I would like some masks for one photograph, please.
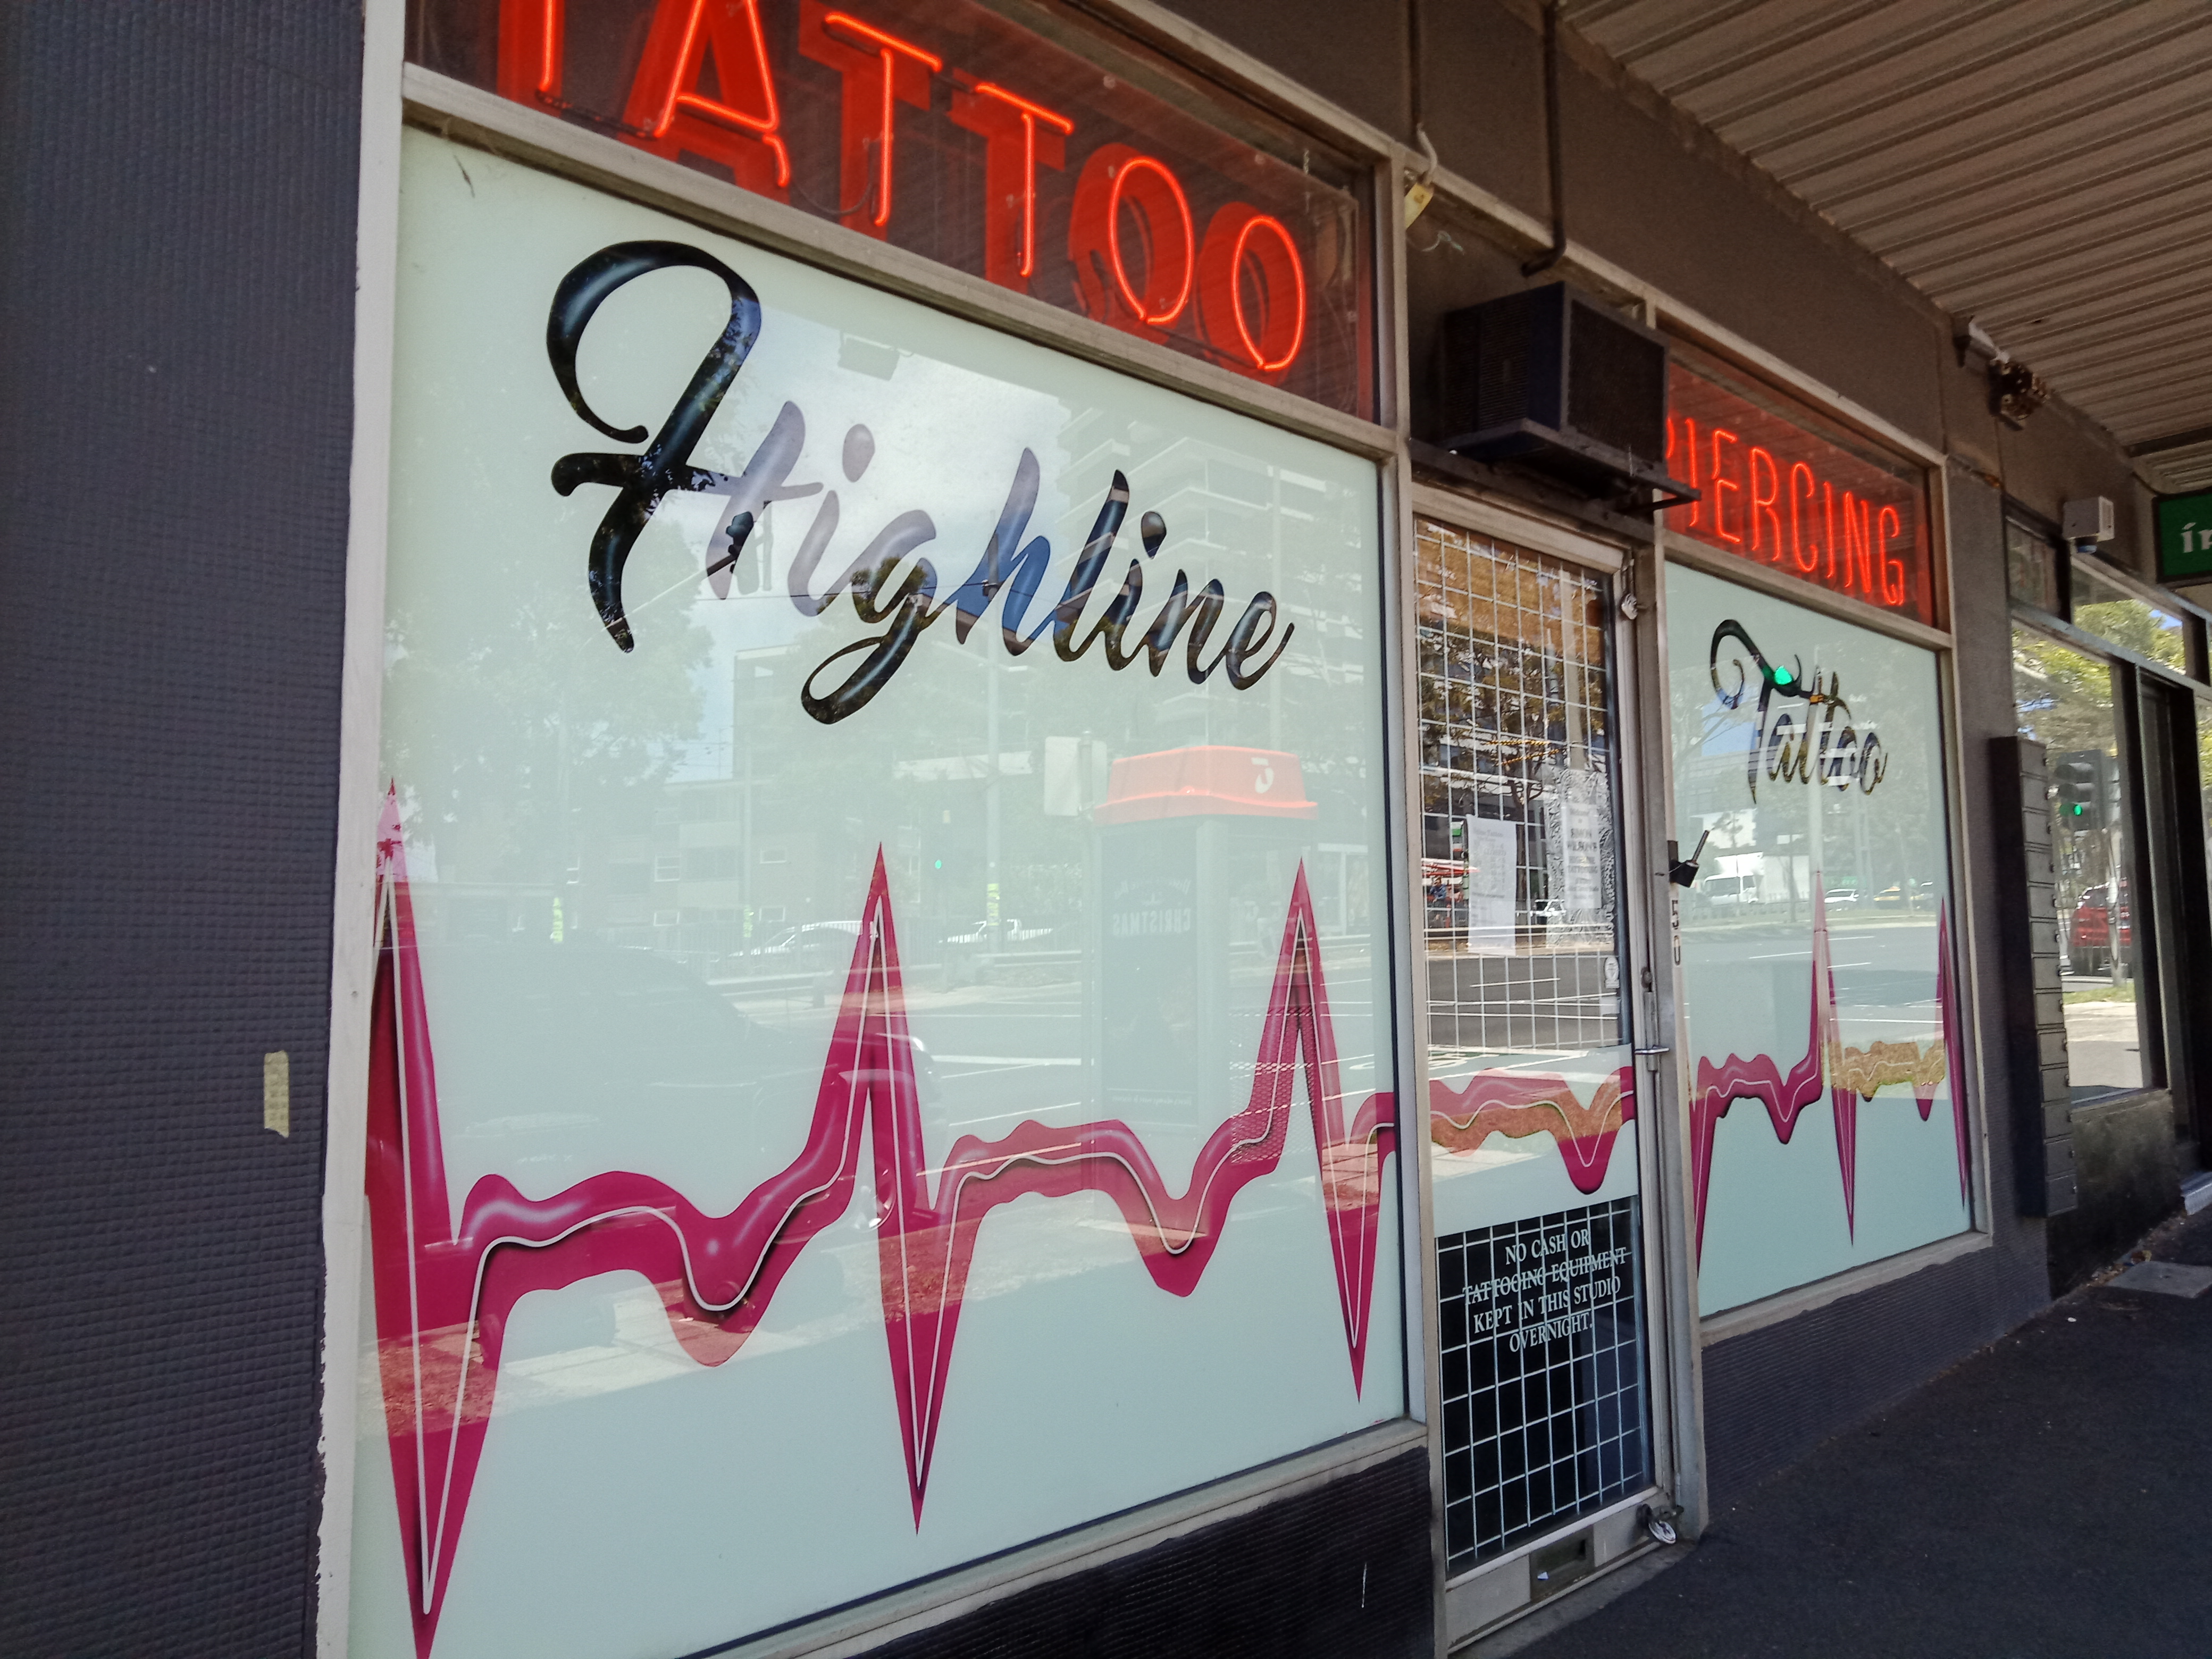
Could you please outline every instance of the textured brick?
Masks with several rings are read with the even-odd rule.
[[[9,1268],[1,1284],[0,1653],[281,1656],[311,1645],[323,1110],[348,470],[360,26],[359,8],[323,0],[150,9],[102,0],[49,0],[0,12],[0,547],[9,603],[0,611],[6,829],[1,838],[0,1236]],[[261,1054],[291,1052],[294,1133],[282,1140],[260,1127]]]

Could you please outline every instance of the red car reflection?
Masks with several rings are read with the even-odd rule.
[[[2069,916],[2065,938],[2068,970],[2079,975],[2109,971],[2112,960],[2113,921],[2111,884],[2099,884],[2085,890]],[[2132,949],[2130,912],[2125,884],[2120,885],[2118,903],[2118,947],[2124,953]]]

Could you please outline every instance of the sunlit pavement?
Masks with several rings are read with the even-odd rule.
[[[1720,1495],[1711,1530],[1679,1560],[1575,1623],[1525,1644],[1508,1639],[1476,1647],[1479,1656],[1515,1647],[1528,1659],[1827,1658],[2060,1659],[2202,1659],[2212,1651],[2212,1565],[2203,1524],[2212,1441],[2212,1291],[2193,1299],[2089,1286],[1756,1489]],[[2212,1211],[2163,1230],[2147,1243],[2155,1259],[2212,1266]]]

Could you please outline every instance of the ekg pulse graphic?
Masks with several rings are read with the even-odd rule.
[[[1478,1073],[1459,1088],[1435,1079],[1430,1083],[1431,1138],[1435,1144],[1451,1152],[1473,1152],[1494,1133],[1516,1139],[1543,1132],[1553,1137],[1571,1181],[1583,1194],[1595,1194],[1603,1183],[1618,1132],[1634,1115],[1633,1070],[1625,1066],[1601,1082],[1586,1106],[1565,1079],[1556,1075],[1493,1070]]]
[[[1395,1148],[1392,1095],[1373,1093],[1346,1121],[1313,910],[1302,865],[1294,880],[1248,1103],[1216,1129],[1197,1156],[1188,1188],[1174,1194],[1134,1132],[1117,1120],[1068,1127],[1025,1121],[995,1142],[963,1135],[933,1170],[923,1139],[885,869],[878,854],[809,1131],[796,1159],[722,1217],[703,1213],[665,1183],[635,1173],[605,1172],[538,1201],[496,1174],[478,1180],[454,1221],[441,1146],[433,1053],[395,793],[387,796],[379,836],[380,948],[373,1013],[367,1176],[379,1358],[416,1651],[429,1654],[491,1413],[506,1321],[521,1297],[614,1270],[636,1271],[654,1284],[678,1343],[699,1364],[720,1364],[744,1345],[808,1240],[842,1218],[854,1194],[866,1126],[881,1217],[877,1230],[883,1314],[916,1528],[920,1522],[966,1277],[983,1216],[1018,1196],[1101,1192],[1114,1200],[1155,1284],[1178,1296],[1195,1290],[1242,1187],[1276,1169],[1288,1142],[1296,1074],[1303,1070],[1354,1386],[1362,1382],[1385,1160]]]
[[[1789,1143],[1800,1115],[1826,1091],[1831,1097],[1847,1226],[1855,1236],[1856,1129],[1859,1104],[1885,1085],[1911,1083],[1924,1122],[1958,1050],[1955,994],[1951,975],[1947,905],[1938,911],[1936,994],[1942,1036],[1932,1044],[1876,1041],[1863,1049],[1841,1042],[1824,897],[1815,878],[1813,957],[1806,1053],[1785,1073],[1772,1056],[1698,1058],[1690,1115],[1698,1245],[1701,1252],[1717,1121],[1737,1099],[1756,1099],[1765,1106],[1778,1140]],[[1588,1104],[1558,1075],[1493,1070],[1479,1073],[1461,1086],[1431,1081],[1431,1140],[1449,1152],[1472,1152],[1495,1133],[1517,1138],[1544,1133],[1553,1137],[1570,1179],[1586,1195],[1602,1185],[1619,1129],[1635,1116],[1632,1070],[1625,1066],[1600,1083]],[[1969,1199],[1971,1158],[1965,1103],[1954,1083],[1950,1091],[1961,1202]]]
[[[1813,884],[1814,939],[1806,1052],[1785,1074],[1775,1058],[1762,1054],[1746,1060],[1731,1053],[1723,1063],[1699,1057],[1691,1107],[1692,1151],[1698,1251],[1701,1255],[1714,1142],[1718,1121],[1736,1099],[1755,1099],[1764,1104],[1778,1141],[1789,1143],[1801,1113],[1829,1091],[1848,1229],[1855,1237],[1856,1161],[1858,1105],[1887,1084],[1911,1083],[1923,1121],[1929,1117],[1936,1091],[1952,1073],[1948,1058],[1958,1054],[1956,1001],[1948,945],[1947,903],[1938,912],[1936,996],[1942,1035],[1932,1043],[1875,1042],[1863,1049],[1846,1048],[1841,1040],[1821,874],[1815,870]],[[1970,1146],[1965,1102],[1954,1075],[1949,1089],[1962,1205],[1969,1200]]]

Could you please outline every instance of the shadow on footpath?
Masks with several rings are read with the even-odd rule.
[[[1510,1649],[1522,1659],[2206,1659],[2212,1650],[2212,1291],[2190,1300],[2091,1285],[1942,1375],[1869,1423],[1835,1437],[1790,1469],[1717,1510],[1704,1539],[1686,1558],[1571,1626],[1522,1646],[1506,1639],[1473,1654]],[[2146,1242],[2154,1259],[2212,1267],[2212,1211],[2162,1229]]]

